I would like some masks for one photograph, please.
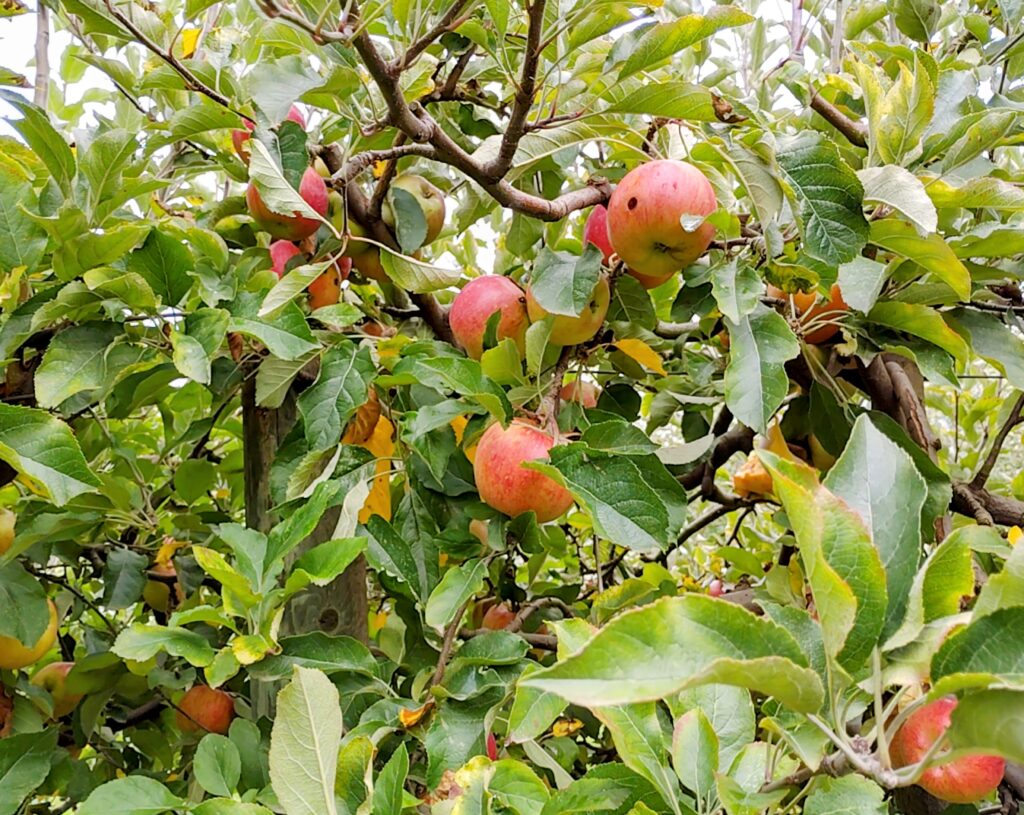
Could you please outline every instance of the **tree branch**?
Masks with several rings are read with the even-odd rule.
[[[37,1],[37,30],[35,44],[35,51],[34,104],[43,109],[47,107],[49,92],[50,71],[49,56],[50,25],[49,18],[49,9],[42,0]]]
[[[1022,421],[1021,412],[1024,408],[1024,393],[1020,393],[1008,417],[998,432],[984,461],[977,473],[971,481],[970,486],[975,489],[984,487],[997,461],[1003,445],[1011,430]]]
[[[534,0],[528,9],[528,30],[523,63],[519,83],[514,97],[512,111],[498,150],[496,157],[482,168],[486,177],[496,180],[505,176],[512,164],[519,143],[526,131],[526,121],[533,103],[533,99],[536,91],[536,76],[539,62],[541,34],[543,29],[546,0]]]
[[[861,123],[851,119],[837,107],[820,95],[813,85],[810,89],[811,103],[810,107],[834,127],[852,144],[859,147],[867,147],[867,128]]]
[[[393,157],[386,160],[384,170],[376,184],[369,203],[370,218],[379,218],[386,195],[396,174],[398,157]],[[395,139],[393,149],[400,148],[404,143],[406,138],[405,134],[400,132]]]
[[[708,459],[683,475],[678,480],[685,489],[693,489],[701,486],[704,477],[705,467],[710,467],[712,472],[716,470],[737,452],[749,453],[753,447],[754,431],[742,425],[737,425],[723,434],[714,442]]]
[[[470,0],[456,0],[453,4],[432,29],[410,45],[403,56],[392,64],[395,71],[400,72],[410,67],[422,52],[447,31],[451,30],[459,15]]]

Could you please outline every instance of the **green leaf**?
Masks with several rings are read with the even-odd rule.
[[[298,409],[303,418],[305,437],[310,449],[317,450],[327,449],[338,443],[349,420],[354,416],[357,409],[367,401],[370,384],[376,374],[376,369],[367,348],[359,348],[349,340],[333,346],[324,353],[317,382],[298,398]]]
[[[890,218],[871,222],[869,242],[913,261],[944,282],[962,299],[969,300],[971,289],[970,273],[954,252],[940,236],[933,234],[922,237],[910,224]]]
[[[835,145],[820,134],[807,132],[781,141],[775,156],[785,179],[796,195],[806,250],[811,256],[833,265],[849,262],[860,253],[868,238],[868,224],[862,212],[863,189],[857,175],[841,157]]]
[[[36,372],[35,381],[36,394],[39,405],[46,408],[55,408],[73,396],[82,392],[91,394],[102,389],[106,382],[108,374],[107,355],[112,343],[121,333],[120,327],[110,323],[90,323],[71,327],[58,333],[50,343]]]
[[[126,548],[117,547],[109,550],[106,559],[103,574],[103,606],[113,609],[122,609],[127,608],[139,600],[147,581],[146,571],[149,566],[149,557]]]
[[[859,256],[852,261],[839,267],[838,281],[844,301],[853,309],[866,314],[874,306],[888,276],[888,267],[884,264]]]
[[[486,561],[479,559],[473,559],[447,571],[429,597],[426,604],[424,619],[427,625],[440,632],[453,620],[464,604],[482,589],[486,572]]]
[[[388,189],[388,198],[394,217],[396,235],[402,252],[408,255],[421,247],[426,239],[428,227],[423,210],[416,197],[406,190],[393,185]]]
[[[861,169],[857,174],[864,187],[864,201],[883,204],[899,212],[922,233],[934,233],[938,225],[938,216],[936,208],[922,182],[907,170],[894,164],[884,166]]]
[[[952,747],[990,754],[996,754],[1016,763],[1024,762],[1024,693],[1016,690],[1002,689],[993,689],[967,695],[961,699],[952,714],[950,727],[947,734]]]
[[[280,408],[289,392],[291,384],[300,371],[310,362],[315,354],[311,353],[293,360],[283,360],[273,356],[265,357],[260,364],[256,374],[256,402],[259,406],[269,408]]]
[[[886,577],[879,551],[872,545],[870,533],[860,515],[841,499],[817,482],[817,471],[806,465],[789,461],[761,450],[760,457],[771,475],[775,491],[782,503],[795,535],[823,631],[826,647],[847,671],[854,671],[866,660],[881,634],[887,609]]]
[[[254,101],[272,122],[279,122],[285,119],[291,106],[299,96],[323,84],[323,79],[308,62],[297,55],[291,55],[275,60],[260,61],[253,66],[248,78]]]
[[[43,586],[24,569],[16,560],[0,567],[0,636],[14,638],[24,645],[32,646],[42,637],[50,622],[50,612]]]
[[[262,318],[272,315],[303,292],[307,287],[335,263],[329,259],[321,263],[303,265],[290,269],[267,293],[259,309],[258,316]]]
[[[310,549],[304,553],[294,565],[286,585],[286,590],[291,591],[312,583],[319,586],[326,586],[345,571],[363,552],[367,546],[367,538],[346,538],[331,540]]]
[[[711,270],[711,279],[713,295],[723,315],[732,323],[738,323],[756,308],[763,289],[762,281],[756,270],[752,265],[734,259],[713,266]]]
[[[840,778],[821,777],[816,780],[814,788],[808,797],[803,808],[804,815],[849,815],[853,813],[860,815],[886,815],[888,808],[884,800],[885,792],[874,782],[862,776],[856,775],[848,775]]]
[[[820,678],[808,668],[806,658],[789,633],[779,626],[736,605],[701,595],[689,594],[682,597],[664,598],[646,606],[621,613],[586,643],[580,651],[554,665],[521,680],[522,684],[560,695],[573,703],[588,706],[604,706],[657,700],[690,686],[716,682],[750,688],[774,696],[782,703],[798,711],[816,712],[824,698]]]
[[[887,637],[902,622],[921,556],[921,513],[927,494],[927,486],[909,455],[876,428],[863,413],[857,420],[845,450],[826,477],[824,484],[837,497],[843,500],[860,515],[870,533],[872,542],[879,553],[885,571],[888,603],[882,635]]]
[[[675,540],[684,520],[686,500],[685,492],[655,456],[629,456],[604,454],[579,443],[555,446],[550,452],[550,464],[530,462],[524,466],[544,472],[564,485],[588,511],[598,534],[615,544],[646,553],[665,551]]]
[[[900,32],[917,42],[924,43],[928,42],[934,34],[941,17],[941,8],[937,0],[888,0],[888,7]]]
[[[287,815],[337,815],[334,787],[343,725],[338,690],[322,672],[295,666],[292,681],[277,696],[277,713],[272,729],[270,753],[270,773],[273,790]]]
[[[974,618],[980,617],[1002,608],[1017,606],[1024,606],[1024,547],[1015,546],[1004,564],[1002,571],[990,575],[981,590],[973,609]]]
[[[33,491],[59,506],[63,506],[76,496],[95,491],[101,483],[90,469],[73,434],[67,425],[44,411],[30,408],[0,404],[0,458],[16,470],[21,478]]]
[[[935,91],[931,76],[918,54],[912,71],[901,61],[896,80],[881,99],[868,95],[869,118],[873,153],[885,163],[893,165],[905,164],[921,155],[922,149],[921,140],[933,117],[935,105]]]
[[[176,306],[191,289],[192,280],[188,272],[194,268],[195,263],[191,252],[186,245],[179,240],[154,228],[149,234],[144,244],[128,256],[127,263],[129,270],[138,274],[146,280],[155,293],[161,297],[166,305]]]
[[[23,266],[31,273],[35,271],[44,254],[47,244],[46,232],[27,214],[38,210],[38,202],[31,184],[23,179],[6,165],[0,164],[0,234],[4,234],[4,240],[0,242],[0,270],[7,271]]]
[[[755,18],[738,8],[731,6],[713,6],[706,16],[695,14],[684,15],[670,22],[659,23],[647,29],[619,73],[619,81],[660,62],[678,52],[707,38],[724,29],[740,26],[753,22]]]
[[[302,198],[297,189],[290,184],[281,168],[275,161],[266,145],[257,138],[252,138],[248,141],[252,149],[249,167],[249,176],[258,191],[263,202],[272,212],[290,216],[299,216],[315,220],[325,224],[329,223]]]
[[[553,314],[572,316],[580,315],[591,299],[601,274],[602,262],[602,253],[595,245],[588,243],[584,249],[583,254],[578,256],[565,252],[555,252],[546,247],[539,253],[530,282],[530,291],[537,302],[547,311]]]
[[[395,366],[392,377],[381,377],[379,381],[385,386],[396,384],[420,384],[446,394],[453,391],[476,402],[501,421],[506,421],[511,417],[512,409],[504,390],[493,381],[484,375],[479,362],[463,357],[423,357],[417,356],[404,358]]]
[[[60,188],[66,195],[70,194],[72,181],[76,173],[76,163],[74,154],[65,140],[51,124],[44,110],[28,102],[22,95],[16,92],[0,90],[0,98],[13,107],[22,115],[21,119],[7,121],[22,137],[35,154],[41,159]]]
[[[1019,389],[1024,389],[1024,341],[1005,324],[998,315],[982,313],[968,309],[957,309],[944,315],[950,326],[963,336],[969,343],[974,353],[983,358],[1005,375],[1010,384]]]
[[[656,707],[653,701],[618,707],[606,707],[595,710],[595,714],[608,730],[619,755],[625,765],[650,782],[675,813],[682,813],[679,804],[679,789],[677,779],[668,765],[664,742]]]
[[[948,677],[956,683],[956,674],[973,674],[971,684],[1006,682],[1024,684],[1024,643],[1018,635],[1024,622],[1024,607],[1017,606],[998,610],[974,620],[968,625],[953,632],[943,643],[932,659],[930,675],[937,687],[948,687],[940,681]]]
[[[549,800],[542,810],[542,815],[591,815],[598,812],[617,811],[630,799],[629,791],[617,783],[617,779],[593,778],[586,777],[574,781],[571,785],[556,792]]]
[[[124,169],[139,147],[137,136],[122,129],[110,129],[95,138],[84,152],[79,154],[79,168],[81,177],[88,183],[87,212],[97,213],[102,203],[113,197],[121,184]]]
[[[241,775],[241,759],[238,749],[230,739],[222,735],[211,733],[204,736],[198,746],[193,763],[193,770],[196,779],[202,788],[211,795],[231,796],[238,785]]]
[[[409,756],[404,744],[400,744],[383,768],[375,780],[372,800],[371,815],[401,815],[403,808],[403,801],[404,783],[409,770]]]
[[[383,247],[380,257],[381,264],[389,278],[399,287],[408,291],[418,293],[428,293],[451,287],[462,278],[461,271],[438,267],[409,256],[396,253]]]
[[[280,642],[281,652],[266,658],[257,664],[250,667],[250,674],[264,680],[284,679],[290,676],[295,668],[315,669],[326,674],[343,673],[353,673],[369,677],[375,675],[376,663],[368,648],[362,643],[350,637],[329,635],[322,632],[313,632],[284,638]]]
[[[367,797],[367,779],[375,751],[375,747],[368,737],[346,738],[340,752],[338,762],[338,773],[335,785],[335,792],[345,804],[349,813],[356,813]]]
[[[524,685],[520,682],[516,688],[514,700],[509,714],[507,739],[509,743],[516,744],[536,739],[548,729],[566,707],[566,701],[555,694]],[[524,678],[541,669],[537,664],[531,662],[520,678]]]
[[[124,255],[140,244],[152,230],[152,225],[142,222],[122,222],[100,234],[89,232],[62,243],[53,254],[54,270],[59,278],[68,281],[88,270],[120,261]]]
[[[205,638],[197,633],[181,627],[136,624],[121,631],[110,650],[124,659],[143,662],[164,651],[173,656],[182,657],[195,667],[205,667],[212,664],[216,652]]]
[[[730,685],[707,684],[690,688],[682,692],[674,702],[684,710],[701,710],[715,732],[719,751],[717,762],[718,767],[729,767],[745,745],[753,742],[756,728],[756,716],[750,693],[746,689]],[[673,713],[678,709],[672,706]]]
[[[172,359],[175,366],[182,375],[200,384],[209,384],[211,380],[211,362],[201,343],[195,338],[179,331],[172,331],[169,337],[172,347]]]
[[[154,779],[142,776],[131,776],[107,782],[96,788],[80,806],[77,811],[78,815],[159,815],[166,812],[179,809],[185,805],[184,801],[171,793],[165,786]]]
[[[424,604],[438,581],[436,557],[430,558],[430,549],[421,542],[410,541],[398,533],[393,526],[378,515],[374,515],[366,522],[366,529],[369,534],[367,557],[369,563],[377,571],[382,571],[406,584],[415,600]]]
[[[455,770],[463,766],[470,758],[484,754],[486,747],[484,722],[489,715],[491,708],[500,703],[504,695],[504,688],[496,688],[473,700],[465,702],[448,700],[439,708],[423,740],[428,756],[427,785],[434,789],[441,781],[446,770]]]
[[[763,434],[769,421],[781,404],[789,389],[789,380],[783,364],[799,354],[799,343],[786,321],[779,313],[759,305],[753,312],[735,323],[727,320],[731,350],[729,363],[725,375],[725,396],[728,407],[741,422]]]
[[[872,322],[919,337],[943,349],[962,364],[966,364],[969,352],[967,344],[950,326],[945,323],[941,315],[932,308],[922,305],[892,301],[884,301],[876,304],[868,315],[868,319]]]
[[[192,551],[200,568],[220,584],[225,592],[230,592],[230,600],[234,603],[241,603],[247,607],[255,606],[259,601],[249,581],[231,565],[221,553],[207,547],[195,546]]]
[[[672,744],[673,765],[676,773],[683,785],[694,793],[699,801],[708,799],[715,789],[715,776],[719,768],[719,740],[708,718],[699,707],[688,712],[678,719],[674,728]]]
[[[256,314],[259,305],[253,302],[251,310],[246,303],[239,314],[233,314],[228,327],[229,331],[245,334],[263,343],[272,354],[280,359],[291,360],[299,359],[319,349],[305,319],[305,315],[296,304],[290,303],[284,307],[271,318],[258,318]]]
[[[983,177],[968,180],[957,187],[951,183],[952,179],[931,179],[926,192],[936,207],[954,209],[975,209],[988,208],[1014,212],[1024,210],[1024,190],[1007,181],[992,177]]]
[[[702,86],[682,81],[666,81],[664,82],[647,82],[615,101],[607,110],[611,113],[629,113],[682,119],[692,121],[715,121],[716,118],[710,92]]]
[[[0,740],[0,815],[13,815],[18,812],[25,798],[42,785],[50,771],[51,760],[56,750],[58,731],[55,727],[37,733],[26,733],[12,735]]]

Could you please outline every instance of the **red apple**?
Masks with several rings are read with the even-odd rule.
[[[319,220],[303,216],[297,212],[291,215],[278,214],[269,209],[263,201],[255,185],[251,182],[245,194],[250,214],[258,228],[269,233],[276,238],[292,241],[301,240],[314,234],[320,226]],[[328,190],[323,178],[310,166],[305,172],[300,183],[299,194],[312,209],[323,217],[328,214]]]
[[[610,265],[610,259],[614,251],[608,236],[607,221],[607,208],[603,205],[596,205],[592,209],[584,225],[583,238],[585,244],[592,243],[602,252],[605,266]]]
[[[991,796],[1003,778],[1006,763],[1002,758],[990,755],[971,755],[927,769],[917,783],[934,797],[953,803],[969,804]],[[937,739],[941,738],[950,725],[952,712],[958,704],[956,697],[947,696],[925,705],[912,713],[897,732],[890,746],[893,763],[897,768],[919,763]]]
[[[74,667],[74,662],[55,662],[47,665],[41,669],[33,676],[31,683],[46,690],[51,695],[53,702],[53,718],[61,718],[73,712],[83,697],[82,695],[68,694],[65,688],[66,677]]]
[[[515,618],[515,614],[506,603],[494,603],[483,616],[482,627],[489,630],[503,630],[507,628]]]
[[[234,129],[231,134],[232,142],[235,152],[244,163],[248,165],[250,158],[250,151],[247,144],[255,127],[255,123],[248,119],[243,121],[245,129]],[[296,123],[305,130],[307,122],[302,112],[296,105],[292,105],[286,118]]]
[[[540,523],[551,521],[565,513],[573,503],[572,495],[554,480],[539,472],[522,466],[523,462],[546,458],[556,441],[546,432],[520,421],[514,421],[505,429],[498,422],[490,426],[481,437],[474,456],[474,474],[480,498],[491,507],[513,517],[532,510]]]
[[[272,271],[280,278],[285,275],[287,262],[292,258],[302,253],[293,242],[283,240],[279,240],[271,243],[269,247],[269,252],[272,264]]]
[[[593,338],[601,327],[607,314],[610,302],[610,287],[607,279],[603,274],[595,287],[588,302],[578,316],[554,315],[550,340],[553,345],[567,346],[577,345]],[[527,288],[526,294],[528,315],[531,321],[536,322],[548,316],[549,312],[538,303],[533,296],[531,289]]]
[[[712,597],[721,597],[724,592],[724,587],[722,581],[716,578],[711,581],[708,586],[708,595]]]
[[[830,296],[827,301],[818,303],[819,299],[817,292],[796,292],[791,295],[772,285],[767,286],[766,293],[771,297],[789,301],[790,297],[802,324],[806,324],[820,316],[834,318],[841,313],[849,310],[848,304],[844,301],[838,284],[833,284],[830,290]],[[837,321],[811,331],[803,335],[804,342],[812,345],[821,344],[834,336],[841,329]]]
[[[519,348],[521,354],[525,353],[525,336],[529,323],[524,292],[511,279],[498,275],[485,275],[469,281],[455,298],[448,315],[452,333],[457,341],[473,359],[479,359],[482,354],[485,330],[489,318],[496,312],[501,312],[497,329],[497,339],[512,338]]]
[[[205,685],[196,685],[186,692],[179,703],[176,717],[177,725],[182,732],[189,733],[211,732],[223,735],[227,733],[234,715],[234,702],[229,694]]]
[[[717,207],[714,191],[704,175],[689,163],[671,160],[655,160],[639,166],[627,174],[613,192],[609,204],[607,218],[608,235],[615,251],[630,269],[630,273],[648,288],[666,281],[669,277],[692,263],[706,251],[714,235],[714,227],[705,221],[694,228],[684,225],[689,220],[703,218],[713,213]]]
[[[562,401],[571,402],[577,402],[585,408],[591,409],[596,407],[598,398],[600,391],[596,385],[590,382],[577,379],[563,385],[559,392],[559,397]]]

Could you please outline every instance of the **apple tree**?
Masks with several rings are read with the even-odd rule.
[[[854,813],[1015,812],[1024,794],[1024,479],[1019,475],[1024,414],[1024,161],[1024,5],[1014,0],[770,2],[762,0],[42,0],[0,0],[0,29],[36,19],[36,60],[0,67],[0,358],[0,814],[461,815]]]

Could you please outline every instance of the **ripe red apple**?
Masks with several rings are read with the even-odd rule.
[[[485,275],[469,281],[459,293],[452,304],[449,314],[450,328],[456,340],[472,358],[479,359],[483,351],[484,336],[487,323],[492,314],[501,311],[497,330],[497,339],[512,338],[519,348],[521,356],[525,351],[525,336],[529,323],[524,292],[511,279],[498,275]]]
[[[610,288],[607,278],[603,274],[598,281],[587,304],[578,316],[554,315],[550,340],[552,344],[563,346],[577,345],[593,338],[601,327],[607,314],[610,302]],[[526,294],[528,315],[531,321],[536,322],[548,316],[549,312],[538,303],[533,296],[531,289],[527,288]]]
[[[0,508],[0,557],[9,550],[13,543],[15,535],[16,514],[8,508]]]
[[[657,160],[641,165],[626,174],[611,196],[607,217],[608,236],[615,251],[630,269],[630,273],[648,288],[665,281],[675,273],[691,264],[706,251],[714,235],[714,227],[705,221],[695,228],[683,226],[688,219],[698,219],[712,214],[718,208],[714,192],[705,175],[688,163],[672,160]]]
[[[716,578],[711,581],[708,586],[708,595],[712,597],[721,597],[724,592],[724,587],[722,581]]]
[[[607,208],[600,204],[593,207],[584,225],[583,238],[585,245],[592,242],[602,253],[605,266],[609,265],[611,256],[614,252],[608,235],[607,222]]]
[[[234,129],[231,134],[232,143],[235,151],[244,164],[248,164],[250,159],[250,153],[248,142],[255,127],[255,123],[248,119],[243,121],[245,129]],[[302,112],[296,105],[292,105],[286,118],[296,123],[305,130],[306,126],[306,121]]]
[[[791,295],[779,288],[769,284],[766,289],[768,296],[788,301],[791,297],[801,323],[806,324],[822,315],[833,318],[839,314],[849,310],[848,304],[844,301],[838,284],[833,284],[830,290],[830,296],[827,301],[819,303],[818,293],[798,291]],[[840,326],[837,322],[811,331],[803,335],[804,342],[814,345],[823,343],[839,332]]]
[[[422,176],[409,174],[396,177],[390,185],[394,188],[401,189],[413,195],[422,210],[427,226],[427,233],[422,245],[430,244],[442,231],[445,219],[445,200],[442,191]],[[382,220],[392,229],[395,225],[395,216],[390,202],[385,201],[381,209]]]
[[[40,660],[50,649],[56,640],[58,624],[57,611],[52,601],[48,601],[50,618],[48,626],[38,640],[31,646],[26,646],[14,637],[0,636],[0,669],[13,670],[26,667]]]
[[[474,456],[474,474],[480,498],[491,507],[512,517],[534,510],[538,523],[548,522],[564,514],[574,502],[572,496],[566,489],[544,474],[521,466],[523,462],[546,458],[555,441],[548,433],[521,421],[513,421],[506,429],[499,423],[492,424],[481,437]]]
[[[503,603],[496,603],[490,607],[484,615],[482,623],[482,628],[490,630],[503,630],[507,628],[515,618],[515,613],[511,610],[507,604]]]
[[[269,233],[276,238],[293,241],[301,240],[315,233],[320,225],[320,221],[297,213],[286,215],[276,213],[269,209],[263,201],[255,185],[250,183],[245,195],[250,214],[258,228]],[[312,209],[323,217],[328,214],[328,192],[324,179],[310,166],[303,175],[299,189],[299,194]]]
[[[280,278],[285,275],[287,262],[292,258],[302,253],[293,242],[283,240],[279,240],[271,243],[269,247],[269,252],[272,264],[272,271]]]
[[[179,703],[176,717],[177,725],[182,732],[189,733],[211,732],[223,735],[227,733],[234,715],[234,702],[229,694],[205,685],[195,685],[184,695]]]
[[[948,802],[968,804],[988,797],[994,793],[1004,775],[1005,761],[1000,757],[989,755],[970,755],[926,770],[917,784],[935,797]],[[904,767],[920,762],[937,739],[941,738],[950,725],[952,712],[958,704],[956,697],[947,696],[925,705],[912,713],[897,732],[890,746],[894,767]]]
[[[80,694],[68,694],[65,686],[67,676],[74,667],[74,662],[55,662],[47,665],[38,671],[32,678],[31,683],[46,690],[51,695],[53,702],[53,719],[61,718],[72,713],[83,698]]]
[[[570,402],[575,401],[582,405],[584,408],[591,409],[596,407],[600,391],[596,385],[590,382],[577,379],[563,385],[559,392],[559,398],[563,401]]]

